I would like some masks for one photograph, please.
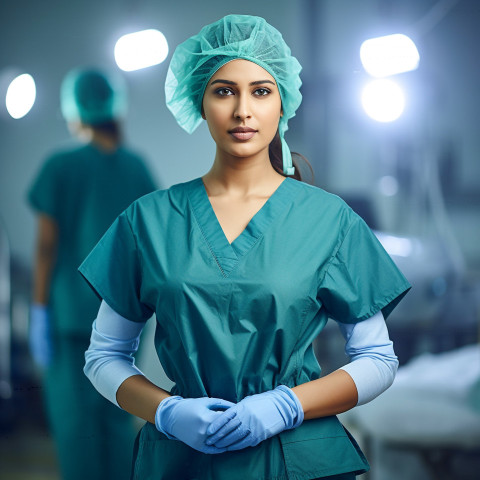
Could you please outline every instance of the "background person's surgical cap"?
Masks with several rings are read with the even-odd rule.
[[[193,132],[202,121],[201,111],[204,92],[210,78],[227,62],[237,59],[244,59],[254,62],[270,73],[277,83],[282,103],[283,114],[279,123],[279,133],[281,140],[284,171],[287,175],[293,175],[294,171],[290,151],[284,139],[284,134],[288,127],[288,120],[293,117],[302,100],[300,91],[301,81],[299,75],[301,67],[296,58],[292,56],[290,50],[279,31],[267,23],[263,18],[246,15],[230,15],[202,28],[199,33],[179,45],[173,54],[167,74],[165,89],[167,105],[181,127],[189,133]]]
[[[64,79],[61,86],[60,95],[61,111],[66,121],[80,121],[85,124],[94,126],[119,119],[125,115],[127,103],[125,85],[120,77],[93,69],[76,69],[69,72]]]

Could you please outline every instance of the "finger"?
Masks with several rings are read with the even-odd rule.
[[[215,444],[224,437],[231,433],[231,432],[235,430],[241,425],[241,421],[236,417],[234,417],[224,425],[214,434],[208,437],[206,441],[207,445]],[[207,433],[208,435],[208,428]]]
[[[251,432],[242,425],[241,425],[230,433],[216,442],[215,441],[215,446],[219,448],[226,448],[240,441],[249,436],[250,436]]]
[[[200,451],[203,453],[210,454],[215,454],[224,453],[226,450],[226,448],[219,448],[213,445],[210,446],[204,445]]]
[[[211,423],[207,429],[207,435],[209,436],[214,434],[227,423],[236,416],[236,411],[234,408],[230,408],[218,416],[212,423]]]
[[[242,439],[237,442],[233,443],[227,447],[226,446],[226,451],[230,451],[241,450],[248,447],[252,447],[257,445],[258,443],[253,435],[248,435]]]

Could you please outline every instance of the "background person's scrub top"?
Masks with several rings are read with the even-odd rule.
[[[114,219],[136,199],[156,189],[155,185],[141,158],[125,148],[120,147],[113,152],[104,152],[90,144],[53,154],[44,164],[29,190],[28,199],[32,207],[39,213],[47,215],[55,220],[58,226],[58,248],[56,262],[52,276],[49,303],[52,313],[53,327],[56,332],[90,336],[92,321],[96,316],[100,304],[98,300],[78,274],[77,268],[109,227]]]
[[[83,373],[84,353],[88,346],[92,324],[101,303],[78,273],[78,265],[103,235],[116,217],[136,199],[154,190],[155,186],[143,160],[128,149],[120,147],[113,152],[105,152],[92,145],[83,145],[55,153],[46,160],[28,192],[29,202],[36,211],[54,219],[58,227],[58,240],[55,265],[52,274],[48,304],[51,315],[53,358],[42,378],[43,394],[50,428],[54,438],[62,478],[70,480],[77,479],[102,480],[127,478],[133,444],[136,432],[130,415],[111,404],[96,391]]]
[[[354,323],[369,318],[381,309],[386,318],[410,286],[367,226],[341,199],[322,190],[287,177],[241,233],[230,245],[217,221],[201,178],[148,195],[131,205],[115,222],[81,266],[80,271],[101,297],[122,316],[133,321],[144,321],[155,312],[157,319],[155,342],[158,355],[168,377],[175,383],[171,393],[189,397],[217,397],[236,402],[248,395],[270,390],[281,384],[292,387],[320,377],[320,369],[311,345],[330,317],[342,322]],[[252,448],[216,455],[203,454],[178,441],[168,439],[147,422],[139,435],[134,478],[177,478],[214,479],[307,479],[353,471],[360,473],[369,468],[366,460],[335,417],[305,421],[298,429],[284,432]]]

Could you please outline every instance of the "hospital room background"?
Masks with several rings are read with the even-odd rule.
[[[400,366],[394,385],[376,400],[340,416],[367,453],[372,469],[361,478],[372,480],[478,479],[480,470],[480,63],[480,2],[476,0],[254,0],[234,1],[92,0],[3,0],[0,7],[0,329],[0,479],[59,479],[55,449],[43,411],[41,395],[41,371],[34,365],[27,345],[36,219],[26,200],[27,190],[45,158],[57,149],[73,144],[60,110],[59,91],[63,76],[74,67],[98,67],[116,71],[127,84],[129,107],[124,126],[127,144],[142,154],[160,189],[201,176],[210,168],[215,148],[203,125],[190,136],[180,129],[165,105],[164,84],[169,61],[175,46],[205,25],[229,13],[259,15],[280,30],[302,65],[302,103],[286,134],[291,150],[301,152],[312,163],[314,184],[342,197],[362,216],[411,283],[412,290],[387,321]],[[334,326],[329,326],[315,342],[315,351],[325,373],[346,362],[341,337]],[[160,41],[153,60],[122,57],[120,38],[144,30],[159,31],[149,43]],[[147,375],[165,389],[171,385],[154,356],[153,343],[144,341],[137,360]]]

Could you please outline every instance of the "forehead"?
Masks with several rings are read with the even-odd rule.
[[[235,59],[225,64],[213,75],[209,81],[209,83],[217,79],[221,79],[233,81],[236,83],[241,83],[243,82],[248,83],[254,81],[265,80],[269,80],[276,83],[274,77],[267,71],[256,63],[243,59]]]

